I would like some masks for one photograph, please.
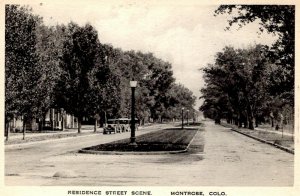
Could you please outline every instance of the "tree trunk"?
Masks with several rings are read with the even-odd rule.
[[[15,128],[16,129],[15,125],[16,121],[16,119],[14,115],[13,118],[11,129],[9,130],[9,134],[12,130],[12,132],[16,132]]]
[[[275,119],[271,118],[271,127],[274,127],[274,120]]]
[[[100,119],[99,127],[103,127],[104,125],[103,114]]]
[[[249,129],[254,130],[254,126],[253,117],[249,117],[248,124],[249,124],[248,127]]]
[[[5,126],[5,131],[6,141],[8,141],[9,135],[9,122],[6,121]]]
[[[44,117],[40,119],[39,118],[38,124],[38,128],[40,132],[43,131],[43,128],[45,120],[44,121],[45,117]]]
[[[80,117],[78,117],[78,133],[81,133],[81,126],[82,118]]]
[[[145,119],[143,117],[141,123],[142,121],[142,125],[146,124],[145,123]]]
[[[240,113],[238,116],[238,127],[241,128],[242,126],[242,118]]]
[[[54,120],[51,120],[51,123],[52,131],[54,131]]]
[[[246,119],[248,118],[244,119],[244,128],[248,128],[248,119]]]
[[[237,127],[239,124],[239,122],[237,117],[235,117],[234,119],[234,123]]]
[[[65,119],[65,115],[63,112],[61,115],[62,120],[61,118],[61,130],[64,131],[64,128],[65,124],[64,126]]]
[[[254,130],[254,117],[252,108],[249,106],[248,111],[247,118],[248,116],[248,128],[252,130]]]
[[[258,127],[259,121],[258,122],[258,117],[256,117],[255,120],[255,127]]]
[[[95,133],[97,130],[97,119],[95,118],[94,131]]]
[[[215,124],[221,124],[221,119],[219,114],[217,114],[215,118]]]
[[[8,128],[7,132],[6,141],[10,140],[9,139],[10,132],[11,128],[11,123],[13,122],[8,122]]]
[[[23,120],[23,140],[25,140],[25,136],[26,126],[26,121],[24,117]]]
[[[39,117],[38,120],[38,131],[41,132],[41,121]]]
[[[45,122],[45,116],[43,116],[40,122],[40,131],[43,131],[43,129]]]

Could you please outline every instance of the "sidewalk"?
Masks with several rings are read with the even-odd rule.
[[[23,140],[23,133],[11,133],[7,142],[5,139],[4,137],[4,141],[5,145],[18,144],[24,143],[41,141],[51,139],[58,139],[68,137],[73,137],[86,135],[95,133],[93,126],[83,126],[79,135],[77,129],[66,129],[63,131],[51,131],[37,132],[33,133],[31,132],[25,133],[25,140]],[[97,128],[97,132],[96,133],[101,133],[103,129],[101,128]]]
[[[77,128],[67,129],[67,128],[63,131],[55,131],[47,130],[40,132],[26,132],[25,134],[25,138],[28,137],[38,137],[42,136],[57,135],[61,135],[69,133],[77,133],[78,131],[78,129]],[[10,133],[9,138],[9,140],[14,139],[22,139],[23,135],[21,132],[19,133]],[[84,125],[81,130],[82,133],[92,132],[94,131],[93,126],[86,126]],[[97,132],[102,132],[103,128],[97,128]]]
[[[275,126],[273,127],[270,126],[272,125],[264,124],[262,125],[258,126],[260,127],[255,127],[254,130],[267,132],[272,133],[279,134],[277,135],[292,136],[293,138],[294,134],[294,133],[293,129],[292,131],[285,127],[282,130],[281,128],[277,130],[275,130]],[[234,127],[238,127],[237,126],[232,124],[228,124],[226,121],[222,121],[221,124],[224,125],[229,125]]]
[[[288,152],[293,153],[294,153],[294,135],[290,133],[284,132],[281,130],[276,131],[270,130],[263,128],[259,128],[259,127],[252,130],[245,128],[239,128],[238,126],[222,122],[221,125],[227,127],[229,127],[234,131],[244,135],[252,138],[261,142],[269,144]]]
[[[96,132],[94,132],[94,126],[92,125],[83,125],[81,129],[81,133],[79,135],[78,133],[78,129],[76,128],[70,129],[66,129],[63,131],[49,131],[49,130],[42,132],[37,132],[33,133],[31,132],[25,133],[25,140],[23,140],[23,134],[21,133],[10,133],[8,141],[5,141],[6,138],[4,138],[4,144],[7,145],[20,144],[25,143],[42,141],[52,139],[58,139],[62,138],[71,137],[84,136],[92,134],[102,134],[103,132],[103,128],[98,127]],[[153,124],[150,125],[148,124],[144,126],[140,126],[139,129],[143,129],[146,127],[153,126]]]

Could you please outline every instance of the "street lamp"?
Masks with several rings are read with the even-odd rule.
[[[131,130],[130,145],[137,146],[136,142],[135,141],[136,137],[135,139],[135,89],[137,85],[137,81],[132,80],[131,82],[130,80],[130,86],[132,91],[132,95],[131,112]]]
[[[182,130],[184,128],[184,124],[183,126],[184,122],[184,115],[183,117],[184,106],[182,109],[182,115],[181,113],[182,119]]]
[[[189,121],[188,123],[189,117],[189,110],[187,110],[187,125],[189,125]]]

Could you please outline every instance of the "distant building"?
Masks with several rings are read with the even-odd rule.
[[[65,112],[61,112],[64,110],[53,109],[49,109],[45,115],[44,119],[33,119],[30,121],[26,122],[26,130],[36,131],[41,130],[61,130],[64,128],[77,128],[78,126],[78,122],[77,118],[72,115],[68,114],[62,114]],[[19,116],[14,118],[10,121],[10,131],[13,132],[18,132],[23,130],[23,116]]]

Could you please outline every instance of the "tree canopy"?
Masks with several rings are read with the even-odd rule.
[[[14,115],[23,115],[25,118],[38,117],[40,109],[45,101],[42,95],[40,82],[43,82],[41,67],[39,63],[39,57],[36,51],[37,37],[37,30],[42,20],[37,16],[33,15],[28,7],[21,7],[17,5],[6,5],[5,8],[6,13],[5,22],[5,97],[5,105],[6,117]]]
[[[204,99],[204,103],[200,108],[204,113],[205,116],[215,119],[218,124],[221,118],[226,118],[229,122],[233,121],[241,127],[243,122],[243,125],[251,129],[254,129],[254,122],[265,121],[270,117],[270,113],[276,114],[277,117],[285,105],[290,106],[290,103],[282,102],[279,103],[277,97],[272,95],[270,88],[272,85],[271,77],[275,66],[267,56],[269,47],[261,45],[257,45],[244,49],[235,49],[232,47],[225,47],[222,52],[217,53],[215,63],[210,65],[203,69],[206,86],[201,89],[202,97]]]
[[[295,58],[295,5],[222,5],[214,12],[217,14],[229,14],[233,17],[228,22],[229,26],[228,29],[236,23],[241,28],[249,23],[256,21],[261,25],[258,30],[260,32],[266,31],[278,36],[277,40],[268,52],[269,60],[273,63],[277,65],[276,71],[272,72],[272,94],[275,95],[285,94],[289,101],[293,103],[294,91],[294,80]]]
[[[254,118],[257,126],[260,121],[277,118],[284,113],[287,115],[293,113],[294,99],[294,68],[295,64],[294,60],[295,34],[295,6],[291,5],[221,5],[215,11],[215,15],[226,14],[232,15],[229,20],[227,29],[230,29],[236,23],[240,28],[257,20],[260,25],[258,33],[265,31],[272,34],[277,35],[278,39],[271,47],[260,45],[253,46],[246,49],[236,49],[232,47],[225,47],[222,52],[216,54],[215,63],[210,65],[203,69],[206,86],[201,89],[202,95],[204,102],[200,108],[206,116],[213,118],[218,124],[221,118],[227,118],[228,122],[235,121],[236,124],[253,129]]]
[[[36,118],[42,119],[50,108],[62,109],[78,118],[78,132],[80,132],[80,124],[83,117],[93,118],[99,114],[104,120],[104,115],[112,118],[123,117],[129,117],[131,93],[129,81],[133,79],[138,81],[138,86],[136,92],[137,108],[137,117],[144,122],[152,120],[156,121],[164,119],[168,120],[179,117],[175,112],[183,106],[192,110],[195,103],[195,98],[190,90],[175,83],[171,64],[156,57],[151,53],[145,53],[138,51],[123,51],[108,44],[101,44],[97,30],[90,24],[80,26],[73,21],[66,25],[46,26],[41,18],[33,14],[29,8],[16,5],[6,5],[5,30],[5,93],[6,123],[13,116],[23,116],[30,120]]]

